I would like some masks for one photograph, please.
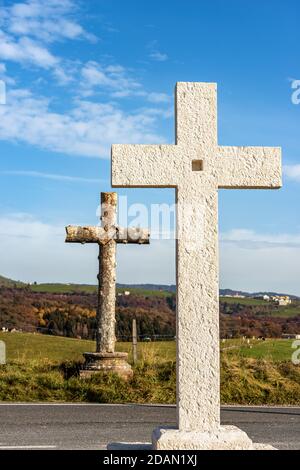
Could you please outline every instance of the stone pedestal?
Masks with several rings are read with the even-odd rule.
[[[82,370],[80,372],[80,377],[85,378],[89,377],[93,374],[99,372],[109,372],[117,374],[120,377],[125,380],[130,380],[133,376],[133,371],[130,365],[127,361],[128,355],[129,354],[121,352],[107,353],[96,353],[88,352],[83,354],[85,358],[85,363]]]
[[[154,450],[275,450],[272,446],[261,444],[254,444],[245,432],[234,426],[220,426],[218,430],[214,432],[188,431],[183,431],[173,428],[158,428],[154,430],[152,437],[152,445]]]

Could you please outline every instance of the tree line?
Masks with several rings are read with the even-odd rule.
[[[67,294],[34,292],[28,288],[12,287],[0,287],[0,328],[14,328],[29,331],[38,331],[45,334],[66,336],[76,338],[95,339],[97,297],[95,293],[76,292]],[[167,296],[131,294],[118,296],[116,300],[116,336],[121,340],[131,340],[132,319],[136,317],[138,334],[141,338],[146,337],[155,338],[160,337],[171,338],[176,335],[176,295],[170,292]],[[244,305],[238,302],[230,303],[220,302],[220,333],[223,338],[230,337],[251,336],[280,337],[284,333],[292,334],[300,332],[300,316],[295,308],[295,315],[285,318],[279,316],[278,308],[271,305]]]

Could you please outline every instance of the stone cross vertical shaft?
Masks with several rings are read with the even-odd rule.
[[[146,187],[175,188],[177,207],[177,386],[177,424],[179,433],[200,432],[218,433],[220,429],[219,315],[218,219],[218,189],[277,188],[281,187],[281,148],[255,147],[226,147],[217,145],[217,92],[215,83],[177,83],[175,112],[176,116],[176,143],[172,145],[112,145],[112,187]],[[167,432],[154,436],[155,446],[175,448],[173,433]],[[184,448],[185,437],[178,448]]]
[[[98,295],[97,318],[96,345],[96,352],[115,352],[115,315],[116,283],[116,244],[113,238],[114,232],[117,222],[117,193],[101,193],[101,220],[103,229],[109,236],[110,232],[112,236],[106,243],[99,245],[99,252]]]
[[[114,192],[101,193],[101,226],[70,226],[66,227],[67,236],[65,242],[72,243],[97,243],[99,246],[99,257],[98,292],[96,339],[96,353],[103,354],[105,359],[109,359],[109,354],[115,354],[115,311],[116,289],[116,243],[127,244],[149,244],[150,235],[148,230],[139,228],[122,228],[117,226],[117,194]],[[89,360],[92,356],[89,352]],[[100,356],[93,356],[99,359]]]

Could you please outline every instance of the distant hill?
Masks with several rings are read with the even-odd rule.
[[[97,285],[83,284],[59,283],[35,283],[30,285],[31,290],[36,292],[65,293],[79,292],[94,293],[97,289]],[[142,291],[146,294],[157,293],[159,296],[159,292],[172,293],[176,293],[176,285],[156,284],[131,284],[117,283],[117,288],[120,292],[121,289],[134,291],[138,290]],[[267,295],[271,296],[280,295],[289,295],[291,299],[300,300],[299,296],[283,293],[265,291],[252,293],[230,289],[220,289],[220,297],[229,296],[235,297],[234,296],[239,295],[251,298],[256,296]],[[0,275],[0,286],[9,287],[25,287],[27,284],[20,281],[16,281]]]
[[[20,281],[16,281],[5,277],[4,276],[0,276],[0,288],[1,286],[6,287],[21,287],[26,285]]]
[[[285,293],[277,292],[271,292],[268,291],[264,292],[259,292],[251,294],[251,296],[256,296],[267,295],[271,297],[272,296],[288,296],[292,299],[295,300],[299,300],[300,298],[299,296],[294,295]]]
[[[60,283],[38,284],[29,285],[0,277],[0,328],[17,329],[24,331],[36,331],[48,334],[93,339],[96,331],[97,285],[64,284]],[[136,317],[139,336],[153,336],[160,335],[173,338],[175,334],[176,313],[176,303],[175,286],[146,284],[119,284],[117,289],[116,308],[117,336],[123,339],[131,339],[132,318]],[[245,298],[235,298],[241,292],[225,289],[220,293],[229,297],[220,297],[220,329],[222,337],[259,336],[278,338],[284,333],[297,334],[300,330],[300,301],[295,301],[290,305],[281,307],[272,302],[267,302],[261,299],[252,299],[248,293],[243,293]]]
[[[242,295],[246,297],[250,297],[251,294],[247,293],[249,292],[240,291],[229,289],[220,289],[220,296],[229,296]]]
[[[220,296],[224,297],[225,296],[234,296],[239,295],[247,297],[255,297],[264,295],[275,296],[279,296],[277,295],[284,296],[289,296],[291,299],[298,300],[300,299],[300,297],[295,295],[283,293],[264,291],[251,293],[237,290],[227,289],[220,289]]]
[[[172,292],[176,292],[176,286],[174,285],[169,285],[149,284],[127,284],[117,283],[117,288],[123,289],[127,288],[130,289],[140,289],[148,291],[161,291]]]
[[[97,285],[81,284],[73,284],[51,283],[47,283],[37,284],[35,283],[30,285],[30,290],[34,292],[41,293],[54,293],[58,294],[77,293],[97,293]],[[176,293],[176,287],[174,286],[163,285],[143,284],[138,285],[136,284],[120,284],[118,283],[116,287],[118,292],[130,291],[131,294],[135,294],[147,296],[151,295],[158,296],[165,296]]]

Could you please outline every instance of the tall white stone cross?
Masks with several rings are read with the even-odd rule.
[[[252,442],[239,428],[220,426],[219,315],[218,215],[218,189],[264,189],[281,187],[281,148],[257,147],[226,147],[217,145],[217,92],[215,83],[181,83],[176,85],[176,145],[112,145],[112,187],[171,187],[176,189],[177,213],[177,422],[177,430],[155,430],[153,436],[154,449],[251,448]],[[198,226],[200,242],[192,247],[189,232],[200,219],[202,226]],[[191,208],[189,221],[184,218],[186,206]]]

